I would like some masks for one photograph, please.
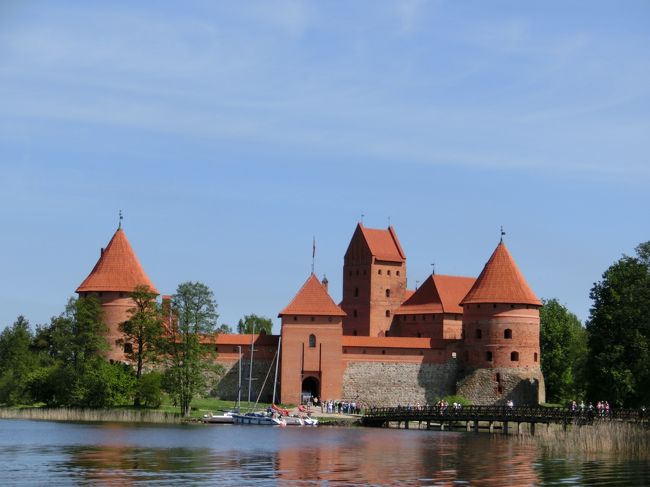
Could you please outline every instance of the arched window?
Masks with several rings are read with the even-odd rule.
[[[382,273],[382,269],[378,269],[378,274],[381,275]]]
[[[385,312],[385,316],[388,317],[390,317],[390,310],[386,310]]]
[[[487,351],[486,354],[486,359],[488,362],[492,362],[493,359],[493,355],[491,351]]]
[[[534,362],[537,362],[538,360],[538,355],[536,351],[534,354]]]
[[[310,334],[309,337],[309,347],[311,348],[315,348],[316,346],[316,338],[314,334]]]
[[[482,337],[482,330],[480,329],[476,329],[475,334],[476,339],[481,339]]]
[[[386,289],[385,291],[385,295],[386,297],[390,297],[390,289]]]
[[[512,330],[510,329],[506,329],[504,332],[504,338],[507,339],[512,339]]]
[[[515,351],[511,352],[511,361],[519,361],[519,353]]]

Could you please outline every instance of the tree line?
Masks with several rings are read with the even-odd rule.
[[[118,344],[123,346],[129,364],[108,361],[104,356],[109,347],[103,309],[97,296],[91,294],[69,300],[62,314],[51,319],[49,324],[36,326],[35,332],[23,315],[0,333],[0,404],[9,405],[43,404],[52,407],[111,407],[129,405],[159,408],[164,393],[168,394],[184,416],[189,416],[192,398],[209,392],[208,376],[219,373],[211,340],[217,333],[231,330],[227,325],[217,326],[217,305],[211,290],[199,281],[179,284],[169,303],[158,303],[156,293],[146,286],[138,286],[132,294],[133,307],[128,311],[129,319],[118,326],[122,336]],[[270,319],[251,314],[238,321],[239,333],[271,333],[272,323]]]
[[[600,281],[595,283],[589,293],[593,304],[584,328],[577,317],[555,299],[545,300],[540,311],[541,330],[540,337],[542,371],[545,377],[547,401],[565,403],[572,400],[606,401],[617,407],[638,407],[650,405],[650,241],[637,246],[635,256],[624,256],[607,268]]]

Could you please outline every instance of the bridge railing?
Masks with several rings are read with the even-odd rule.
[[[370,408],[365,411],[364,418],[370,419],[397,420],[416,420],[438,419],[453,420],[454,418],[466,420],[506,420],[511,417],[513,421],[566,422],[606,420],[643,421],[648,419],[648,412],[642,409],[611,409],[607,411],[599,411],[587,408],[581,409],[543,407],[535,406],[520,406],[516,407],[504,406],[434,406],[407,406]]]

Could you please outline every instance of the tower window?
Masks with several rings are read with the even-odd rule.
[[[388,317],[390,317],[390,310],[386,310],[385,312],[385,316]]]
[[[391,270],[387,270],[387,275],[391,276],[389,275],[391,275]]]
[[[298,317],[297,316],[293,316],[293,320],[296,321],[297,321]]]
[[[475,335],[476,339],[481,339],[482,337],[482,330],[480,329],[476,329]]]
[[[312,323],[314,320],[315,322],[315,318],[313,315],[311,318]]]
[[[353,330],[353,336],[357,336],[357,330],[355,330],[357,329]]]
[[[356,309],[354,310],[353,311],[353,317],[355,317],[355,319],[358,315],[358,313]]]
[[[497,305],[495,304],[493,304],[493,308],[497,308]]]
[[[357,297],[359,296],[359,289],[360,288],[356,287],[354,292],[354,296]]]
[[[504,338],[507,339],[512,339],[512,330],[510,329],[506,329],[504,332]]]
[[[400,276],[400,272],[398,269],[396,272],[397,277],[398,276]]]
[[[423,314],[422,317],[422,321],[426,321],[426,315]]]
[[[390,289],[386,289],[385,291],[385,295],[386,297],[390,297],[391,291],[390,293]]]
[[[310,334],[309,337],[309,347],[311,348],[315,348],[316,346],[316,338],[314,334]]]
[[[420,331],[419,333],[418,331],[417,336],[419,338],[422,336]]]
[[[378,271],[379,276],[380,275],[382,274],[382,270],[380,268]]]
[[[493,355],[491,351],[487,351],[486,354],[486,359],[488,362],[492,362],[493,360]]]
[[[123,348],[124,353],[129,354],[129,353],[133,353],[133,348],[132,344],[127,342],[128,343],[124,343]]]
[[[514,362],[519,361],[519,353],[515,351],[513,351],[510,356],[512,361]]]
[[[538,355],[536,351],[534,354],[534,362],[537,362],[538,360]]]

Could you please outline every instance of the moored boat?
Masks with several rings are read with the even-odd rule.
[[[253,412],[242,414],[233,413],[232,415],[234,424],[260,425],[275,426],[286,426],[286,422],[282,419],[270,414],[258,412]]]
[[[231,424],[234,422],[233,417],[233,412],[227,411],[220,415],[215,415],[211,413],[203,415],[202,421],[203,423],[218,424]]]

